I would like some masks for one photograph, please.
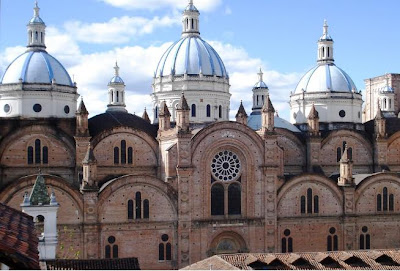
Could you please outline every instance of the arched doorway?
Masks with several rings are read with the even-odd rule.
[[[223,232],[216,236],[213,240],[210,245],[210,248],[207,253],[209,257],[210,256],[218,254],[222,254],[241,253],[248,252],[248,249],[244,240],[241,235],[235,232]]]

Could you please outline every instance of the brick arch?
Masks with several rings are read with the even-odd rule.
[[[133,164],[140,166],[149,165],[154,166],[158,165],[158,142],[153,138],[144,132],[124,127],[119,127],[104,131],[91,140],[95,155],[98,161],[99,165],[103,165],[110,166],[114,165],[113,154],[114,145],[116,141],[126,140],[128,149],[128,141],[130,142],[133,148]]]
[[[177,193],[171,186],[154,177],[150,176],[125,175],[109,181],[102,186],[99,193],[98,208],[99,222],[102,223],[102,221],[107,222],[103,217],[105,216],[112,197],[118,196],[122,196],[116,200],[122,201],[119,203],[125,203],[131,198],[127,195],[131,190],[137,192],[136,188],[140,188],[142,195],[149,195],[152,193],[156,193],[149,200],[151,205],[159,207],[161,209],[169,204],[170,206],[170,215],[169,220],[173,221],[177,219]],[[127,214],[127,207],[124,205],[117,206],[119,210],[113,210],[116,216],[116,218],[122,220],[119,222],[126,222]],[[164,212],[158,211],[160,217],[167,213],[168,209]],[[161,200],[158,196],[162,196]],[[152,215],[150,213],[150,221]],[[124,219],[120,217],[122,215]]]
[[[388,138],[387,145],[387,164],[390,166],[391,170],[397,171],[399,170],[400,158],[400,131],[394,134]]]
[[[58,224],[74,224],[83,222],[83,198],[78,189],[72,186],[63,178],[56,176],[43,174],[43,175],[50,194],[53,189],[57,197],[56,198],[60,205],[58,213]],[[23,195],[26,192],[30,193],[30,192],[38,175],[28,175],[30,176],[25,176],[14,181],[3,190],[0,194],[0,201],[10,206],[19,210],[20,208],[19,204],[22,203]]]
[[[12,161],[12,166],[27,166],[27,144],[38,137],[48,143],[49,151],[49,166],[75,166],[75,143],[73,139],[62,131],[45,125],[33,125],[25,128],[18,129],[10,135],[3,139],[0,145],[0,155],[2,164],[6,164],[7,166],[8,161]],[[8,156],[12,155],[12,159]],[[56,159],[53,157],[57,155]]]
[[[245,240],[241,234],[235,231],[231,230],[232,231],[227,231],[221,230],[210,236],[208,247],[209,249],[207,252],[208,256],[215,255],[213,254],[230,253],[239,253],[248,252],[249,250]],[[232,243],[231,244],[236,247],[234,247],[235,251],[224,251],[223,248],[219,247],[223,241],[227,241]]]
[[[340,147],[343,153],[343,141],[346,141],[348,146],[352,148],[353,154],[354,167],[353,169],[355,173],[368,173],[372,170],[373,160],[373,144],[362,135],[356,131],[346,130],[338,130],[330,133],[321,143],[320,158],[320,162],[326,175],[330,175],[339,171],[339,164],[337,161],[337,148]]]
[[[255,214],[261,215],[263,206],[254,203],[261,200],[261,196],[256,193],[262,189],[262,181],[264,177],[260,166],[264,164],[264,146],[260,136],[250,129],[251,133],[246,133],[249,131],[243,125],[229,122],[225,122],[220,125],[214,125],[200,136],[195,138],[192,144],[192,164],[194,168],[193,175],[194,184],[192,186],[192,197],[194,198],[193,211],[193,217],[199,218],[210,218],[211,214],[211,173],[210,164],[215,154],[221,150],[229,150],[234,152],[238,155],[242,165],[241,186],[242,195],[241,216],[244,217]],[[228,128],[233,126],[233,129]]]
[[[400,179],[397,174],[386,172],[374,174],[362,180],[357,186],[355,193],[355,204],[357,213],[376,213],[376,196],[378,193],[382,193],[382,187],[388,187],[389,193],[393,193],[395,197],[394,212],[400,212]]]
[[[303,174],[292,179],[287,182],[279,189],[277,199],[277,209],[278,213],[277,216],[300,216],[300,198],[308,188],[313,188],[313,195],[315,195],[315,189],[317,189],[319,197],[319,214],[334,215],[341,215],[343,212],[342,206],[343,198],[342,190],[330,179],[320,175],[312,174]],[[293,201],[297,202],[297,208],[293,208]],[[322,202],[325,200],[333,200],[329,202]],[[284,206],[285,200],[287,204]]]
[[[281,129],[276,129],[278,136],[278,145],[283,149],[284,159],[284,165],[297,166],[301,169],[306,163],[306,149],[305,144],[300,141],[293,133],[287,130]]]

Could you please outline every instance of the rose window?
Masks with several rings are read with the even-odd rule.
[[[222,151],[217,153],[212,160],[211,167],[211,172],[213,176],[216,180],[225,181],[233,181],[238,179],[240,175],[241,166],[239,158],[236,154],[230,151]]]

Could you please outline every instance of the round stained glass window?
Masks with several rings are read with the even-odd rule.
[[[11,109],[10,105],[9,104],[5,104],[4,107],[4,111],[5,113],[9,113]]]
[[[339,116],[342,118],[346,116],[346,114],[344,110],[340,110],[339,112]]]
[[[221,151],[216,154],[212,160],[211,165],[211,172],[213,176],[216,180],[225,181],[233,181],[238,179],[240,175],[241,165],[239,158],[236,154],[230,151]]]

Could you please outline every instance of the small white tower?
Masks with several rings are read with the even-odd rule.
[[[114,111],[127,112],[126,108],[125,99],[125,86],[124,82],[120,76],[119,75],[119,67],[116,61],[115,65],[114,70],[115,68],[115,74],[108,84],[109,89],[108,90],[109,98],[109,102],[107,106],[107,111]]]
[[[198,36],[200,35],[199,28],[199,17],[200,13],[195,6],[194,7],[193,0],[189,0],[188,6],[186,8],[183,13],[182,22],[183,29],[182,32],[182,37],[185,37],[190,35],[194,35]]]
[[[46,26],[43,20],[40,18],[39,13],[40,8],[38,7],[38,3],[36,0],[34,10],[34,14],[32,18],[29,22],[27,26],[28,36],[28,49],[34,50],[41,49],[45,50],[46,49],[45,42],[45,30]]]
[[[318,55],[317,60],[318,58],[318,63],[331,63],[334,61],[333,54],[333,40],[329,34],[328,33],[328,27],[327,22],[328,21],[324,20],[323,30],[323,34],[318,41]]]
[[[395,104],[394,106],[395,100],[395,94],[394,89],[390,86],[389,81],[389,75],[387,74],[385,75],[386,85],[378,91],[378,101],[380,109],[386,118],[387,117],[396,117],[395,112]]]
[[[57,230],[57,212],[59,207],[54,192],[49,196],[44,179],[40,172],[39,172],[31,193],[32,194],[25,193],[23,202],[21,205],[22,211],[35,218],[34,219],[35,223],[43,223],[43,231],[39,239],[39,259],[44,260],[56,259],[56,249],[58,241]]]
[[[261,110],[264,104],[264,102],[269,94],[269,90],[268,87],[263,80],[263,73],[261,67],[260,68],[258,73],[258,77],[259,81],[254,85],[252,92],[253,92],[253,106],[252,108],[253,112],[258,111],[256,112],[261,112]]]

